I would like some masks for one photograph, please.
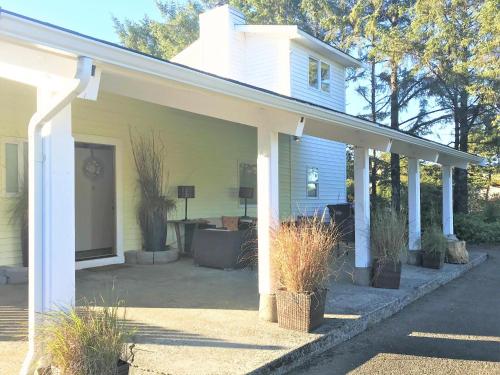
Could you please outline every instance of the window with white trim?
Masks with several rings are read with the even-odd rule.
[[[6,196],[17,196],[22,191],[24,182],[28,171],[27,164],[28,148],[27,143],[21,140],[7,140],[3,142],[2,152],[3,166],[3,183],[2,190]]]
[[[319,169],[315,167],[309,167],[308,166],[306,176],[307,174],[306,189],[306,196],[309,198],[318,198],[319,196]]]
[[[312,57],[309,57],[309,86],[312,88],[318,89],[324,92],[330,92],[331,76],[331,67],[329,63],[324,62]]]

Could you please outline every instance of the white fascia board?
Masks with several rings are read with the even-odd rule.
[[[297,35],[294,39],[303,44],[326,55],[334,55],[334,60],[339,62],[343,65],[347,67],[360,68],[365,68],[364,64],[355,58],[344,52],[319,40],[316,38],[297,28]]]
[[[283,35],[304,45],[319,53],[331,58],[334,60],[347,67],[362,68],[365,66],[361,62],[348,54],[312,36],[301,30],[295,25],[236,25],[235,30],[239,32],[246,33],[277,35]]]
[[[45,49],[52,49],[77,56],[84,56],[91,57],[96,65],[105,73],[107,69],[130,71],[141,74],[150,79],[153,78],[167,80],[241,99],[258,104],[264,109],[268,108],[291,112],[305,118],[307,127],[308,119],[325,122],[325,127],[329,124],[340,126],[347,131],[357,131],[378,137],[385,137],[391,141],[398,141],[410,145],[415,149],[434,150],[448,157],[452,165],[467,163],[482,164],[485,160],[478,156],[459,151],[443,145],[375,124],[366,120],[297,100],[255,88],[233,81],[218,77],[180,65],[161,60],[100,41],[6,13],[1,12],[0,17],[0,37],[7,37]]]

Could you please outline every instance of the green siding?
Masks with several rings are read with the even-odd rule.
[[[78,100],[72,105],[73,131],[75,135],[109,137],[122,144],[123,174],[121,181],[116,181],[123,187],[123,207],[124,251],[140,248],[140,235],[136,221],[135,210],[137,202],[136,177],[130,148],[129,129],[140,132],[154,131],[161,136],[167,148],[168,182],[172,195],[176,196],[176,185],[196,185],[196,198],[189,201],[189,217],[219,217],[223,215],[243,215],[243,208],[238,199],[238,165],[240,161],[256,163],[257,153],[257,136],[255,128],[197,115],[112,94],[101,92],[97,102]],[[0,127],[0,143],[9,138],[27,139],[27,123],[35,110],[35,90],[18,84],[0,80],[0,112],[2,116]],[[7,213],[14,200],[0,195],[0,265],[21,263],[18,229],[9,222]],[[289,154],[289,141],[287,136],[280,135],[280,208],[282,216],[288,216],[290,209],[290,187]],[[183,202],[179,201],[177,212],[172,213],[172,218],[183,218]],[[256,216],[256,205],[250,205],[249,215]],[[3,185],[5,175],[3,166],[0,170],[0,179]],[[4,165],[4,156],[0,156],[0,166]],[[173,241],[173,234],[171,229],[168,241]]]

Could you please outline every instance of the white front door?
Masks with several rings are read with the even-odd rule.
[[[116,255],[116,218],[115,207],[116,203],[115,172],[115,146],[107,145],[77,142],[75,146],[76,212],[76,261],[107,257]]]

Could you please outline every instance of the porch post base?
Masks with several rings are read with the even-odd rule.
[[[260,294],[259,309],[259,319],[270,322],[277,322],[277,315],[276,294]]]
[[[408,251],[407,260],[407,264],[411,265],[420,266],[422,265],[422,257],[423,253],[422,250],[410,250]]]
[[[370,267],[354,267],[353,281],[355,285],[364,286],[370,286],[371,284],[371,274],[372,268]]]

